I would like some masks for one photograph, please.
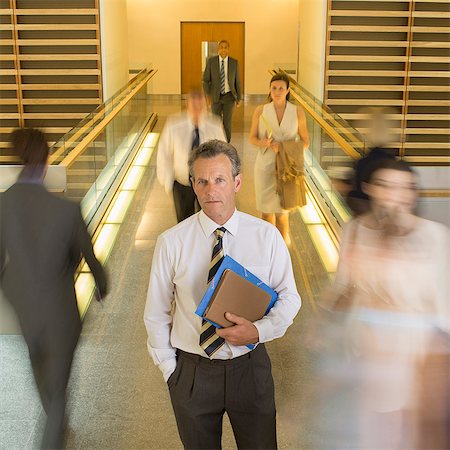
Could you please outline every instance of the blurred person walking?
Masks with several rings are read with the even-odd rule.
[[[225,140],[225,134],[220,120],[214,115],[208,113],[204,94],[199,90],[191,90],[187,96],[187,111],[169,117],[164,127],[158,144],[157,165],[157,176],[160,183],[168,194],[172,192],[178,223],[193,215],[196,211],[196,197],[189,178],[188,160],[191,153],[202,143],[212,139]]]
[[[250,133],[250,143],[259,148],[255,164],[254,173],[256,200],[256,209],[262,213],[262,219],[277,226],[288,246],[290,244],[289,225],[289,216],[288,211],[281,208],[280,197],[277,191],[276,164],[276,155],[279,149],[279,142],[294,140],[299,137],[304,142],[304,149],[309,148],[309,136],[307,128],[305,113],[301,107],[295,105],[289,101],[290,92],[289,79],[285,74],[279,73],[273,76],[270,82],[270,91],[269,96],[270,102],[257,107],[253,115]]]
[[[340,319],[330,335],[330,326],[322,326],[323,334],[336,342],[336,351],[323,354],[320,377],[342,381],[334,387],[342,402],[342,386],[352,387],[346,404],[354,414],[346,413],[349,424],[334,432],[339,434],[356,428],[360,433],[355,442],[346,442],[359,448],[420,449],[419,423],[430,406],[421,402],[422,375],[425,358],[435,351],[430,344],[437,332],[446,334],[448,340],[450,329],[449,277],[450,269],[450,238],[448,229],[443,225],[415,216],[413,212],[417,195],[416,178],[411,168],[404,162],[384,158],[373,171],[369,180],[361,186],[369,199],[369,211],[353,220],[345,227],[341,243],[340,258],[332,295],[325,307]],[[448,425],[448,417],[441,417],[440,428],[445,429]],[[448,383],[445,391],[440,393],[441,397],[448,398]],[[341,419],[345,401],[338,409]],[[336,352],[343,354],[340,362]]]
[[[210,102],[212,112],[217,115],[222,119],[228,144],[231,140],[231,128],[233,111],[235,106],[239,108],[241,97],[241,90],[238,61],[229,56],[229,42],[225,40],[220,40],[218,47],[218,55],[208,59],[202,79],[204,90]]]
[[[77,306],[74,284],[74,274],[83,254],[94,276],[101,299],[107,292],[107,279],[103,267],[95,257],[91,241],[79,205],[49,193],[43,185],[49,152],[48,145],[42,132],[35,129],[16,129],[11,136],[12,148],[23,162],[24,167],[16,183],[0,196],[0,287],[15,310],[28,348],[34,377],[47,418],[41,448],[56,449],[62,448],[66,400],[65,393],[70,373],[73,356],[81,330],[81,322]]]
[[[354,164],[354,173],[352,183],[352,187],[346,198],[347,204],[355,216],[369,212],[370,207],[369,202],[369,197],[363,189],[363,184],[368,183],[373,170],[377,168],[381,161],[386,159],[395,160],[395,149],[389,147],[390,142],[393,140],[391,128],[393,127],[388,118],[388,110],[385,108],[364,108],[359,112],[369,117],[361,126],[366,129],[365,138],[368,145],[368,150],[366,154]]]

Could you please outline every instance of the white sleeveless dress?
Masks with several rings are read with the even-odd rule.
[[[280,206],[280,198],[276,191],[277,186],[275,168],[275,153],[269,148],[258,149],[258,153],[255,164],[254,172],[256,203],[256,209],[263,213],[281,213],[286,211]],[[274,140],[279,142],[296,139],[298,136],[298,123],[297,106],[287,101],[286,108],[281,122],[279,125],[273,102],[264,105],[262,115],[269,126],[269,128],[262,118],[259,119],[258,132],[258,138],[261,139],[271,132]]]

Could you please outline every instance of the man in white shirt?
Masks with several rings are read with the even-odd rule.
[[[228,143],[231,139],[231,125],[234,106],[239,107],[241,96],[241,91],[238,61],[229,56],[229,42],[225,40],[221,40],[218,46],[218,55],[208,59],[202,79],[205,93],[210,99],[212,112],[222,118]]]
[[[157,178],[164,187],[167,194],[172,192],[178,223],[195,213],[196,198],[189,179],[188,161],[191,151],[201,143],[213,139],[226,140],[222,125],[215,115],[207,113],[206,100],[203,92],[193,90],[188,94],[186,111],[168,118],[159,141],[157,159]]]
[[[190,155],[189,166],[193,186],[202,210],[159,236],[154,253],[144,319],[148,334],[148,351],[167,382],[180,436],[186,449],[221,449],[222,420],[224,412],[228,413],[239,448],[276,448],[276,432],[274,390],[270,361],[263,343],[283,336],[299,310],[301,302],[296,287],[289,252],[278,230],[267,222],[236,210],[235,197],[241,186],[240,161],[234,146],[214,139],[201,145]],[[228,312],[225,317],[236,325],[216,331],[210,339],[219,343],[211,354],[200,342],[206,326],[194,312],[204,294],[216,259],[211,257],[219,246],[225,255],[229,255],[278,292],[279,298],[271,310],[263,319],[252,322]],[[258,344],[251,352],[246,345],[251,343]]]

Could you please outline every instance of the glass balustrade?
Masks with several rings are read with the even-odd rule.
[[[151,103],[146,93],[147,89],[147,83],[143,81],[153,72],[145,68],[109,99],[86,117],[51,147],[50,163],[66,165],[67,171],[67,197],[80,202],[83,215],[87,223],[91,221],[100,205],[107,195],[122,169],[124,168],[131,151],[153,111]],[[77,152],[81,145],[83,151]]]

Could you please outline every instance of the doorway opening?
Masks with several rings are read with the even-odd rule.
[[[200,88],[202,85],[202,76],[205,66],[207,58],[217,55],[218,42],[221,40],[227,40],[230,44],[230,56],[238,60],[242,92],[245,93],[245,84],[244,73],[245,61],[244,57],[245,41],[245,22],[181,22],[181,94],[185,95],[194,87]]]

